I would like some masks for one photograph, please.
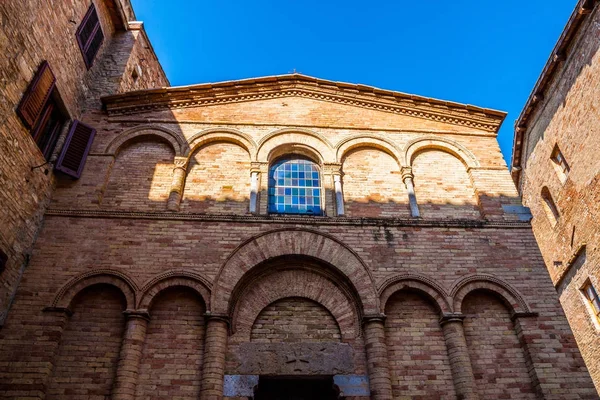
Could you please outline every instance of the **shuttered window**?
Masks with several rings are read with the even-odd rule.
[[[56,163],[55,169],[68,175],[75,178],[80,177],[96,131],[95,129],[77,120],[74,120],[65,141],[63,149]]]
[[[27,89],[17,109],[18,114],[28,129],[32,129],[37,123],[42,116],[45,107],[56,84],[56,79],[47,61],[43,61]]]
[[[97,12],[93,3],[91,5],[82,22],[77,30],[76,35],[80,49],[82,53],[86,66],[89,70],[93,64],[96,55],[101,46],[104,38]]]

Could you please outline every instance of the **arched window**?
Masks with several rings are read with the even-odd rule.
[[[552,226],[556,225],[560,216],[557,208],[547,187],[543,187],[541,194],[543,201],[543,206],[550,222]]]
[[[276,161],[270,166],[269,173],[269,212],[274,213],[322,215],[322,202],[320,174],[318,165],[309,159],[300,157],[286,157]]]

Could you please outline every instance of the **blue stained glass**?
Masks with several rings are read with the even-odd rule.
[[[321,214],[320,199],[321,194],[319,170],[317,166],[314,162],[304,159],[286,159],[278,161],[271,166],[269,172],[269,203],[268,208],[270,212],[278,213],[307,214],[317,215]]]

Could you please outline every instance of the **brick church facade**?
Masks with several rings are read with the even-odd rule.
[[[34,1],[0,5],[4,37],[12,32],[12,58],[1,61],[5,84],[0,169],[3,178],[1,239],[3,324],[0,330],[0,397],[26,399],[402,399],[597,399],[597,394],[583,362],[532,233],[531,226],[495,140],[504,112],[296,74],[171,88],[128,1],[75,1],[71,8],[42,8],[27,35],[12,16],[31,14]],[[51,38],[39,24],[47,20],[63,23]]]
[[[513,177],[524,202],[533,213],[532,227],[549,272],[584,359],[597,388],[600,389],[600,304],[597,293],[600,288],[600,230],[598,222],[600,218],[600,110],[598,102],[600,94],[600,7],[598,1],[579,1],[556,45],[516,125],[512,165]]]

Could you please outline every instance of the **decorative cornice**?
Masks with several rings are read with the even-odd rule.
[[[369,86],[330,81],[298,74],[285,75],[207,84],[145,90],[103,97],[102,101],[111,116],[145,112],[150,110],[195,107],[294,96],[309,98],[366,108],[469,127],[491,132],[497,132],[506,115],[504,112],[446,101],[375,88]]]
[[[59,209],[47,209],[45,215],[49,216],[81,218],[99,218],[161,220],[194,221],[228,222],[235,223],[272,223],[277,224],[334,225],[371,226],[388,226],[409,227],[414,226],[419,227],[481,229],[489,228],[494,229],[500,228],[509,229],[531,229],[530,223],[521,221],[498,221],[467,219],[440,219],[434,220],[410,218],[363,218],[312,216],[288,215],[256,215],[252,214],[240,215],[212,214],[173,212],[153,212],[119,211]]]

